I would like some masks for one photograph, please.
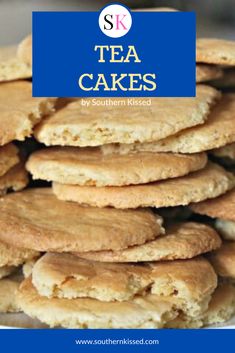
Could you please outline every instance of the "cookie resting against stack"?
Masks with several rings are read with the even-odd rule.
[[[224,195],[217,198],[213,200],[206,201],[198,204],[192,205],[191,208],[194,212],[213,218],[215,227],[221,235],[223,239],[223,243],[220,249],[216,251],[211,253],[209,259],[214,267],[220,278],[222,282],[228,282],[234,284],[235,280],[235,191],[233,190]]]

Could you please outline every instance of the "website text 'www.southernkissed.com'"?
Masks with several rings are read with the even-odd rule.
[[[113,339],[108,338],[104,339],[76,339],[75,342],[76,345],[159,345],[160,343],[161,342],[157,339],[131,339],[127,338],[119,339]]]

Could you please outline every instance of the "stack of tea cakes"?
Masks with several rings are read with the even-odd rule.
[[[128,99],[122,99],[125,104],[119,104],[117,99],[98,99],[96,105],[91,99],[85,107],[80,99],[59,99],[53,112],[44,118],[34,127],[32,121],[30,127],[39,143],[44,144],[29,156],[26,167],[34,180],[39,179],[48,182],[47,187],[35,188],[33,182],[28,189],[6,195],[0,199],[0,239],[4,244],[36,253],[41,258],[31,257],[24,266],[25,278],[21,284],[14,299],[19,310],[51,327],[78,328],[177,328],[200,327],[225,321],[231,317],[235,310],[235,291],[233,284],[231,239],[222,245],[219,222],[230,222],[228,228],[231,236],[232,209],[230,200],[235,184],[235,176],[219,164],[208,159],[214,150],[235,142],[234,122],[235,118],[235,97],[231,93],[223,94],[212,86],[212,80],[223,78],[225,65],[234,66],[233,55],[234,42],[227,42],[222,45],[215,40],[204,46],[204,40],[198,40],[197,67],[197,98],[153,98],[150,105],[128,105]],[[21,45],[19,51],[21,59],[30,64],[30,36]],[[187,206],[195,212],[218,218],[215,228],[213,222],[191,216]],[[227,216],[207,211],[207,205],[213,205],[213,211],[219,202],[227,202],[223,209]],[[19,134],[12,139],[22,139]]]
[[[101,106],[84,108],[80,100],[69,103],[36,126],[34,134],[38,141],[49,146],[33,153],[27,162],[27,168],[34,178],[52,182],[52,189],[33,189],[5,197],[3,208],[14,210],[14,226],[18,223],[15,240],[18,244],[46,253],[32,266],[31,273],[20,287],[18,301],[24,312],[53,327],[101,328],[200,327],[207,322],[217,289],[217,276],[211,264],[203,255],[219,248],[222,242],[216,231],[208,225],[189,221],[166,223],[158,213],[158,208],[185,205],[219,196],[235,186],[234,176],[217,165],[209,162],[206,153],[185,154],[157,152],[153,150],[122,150],[126,145],[150,143],[177,133],[183,129],[205,124],[214,108],[221,101],[221,95],[215,88],[198,84],[196,99],[181,99],[180,106],[177,99],[153,99],[150,107],[128,107],[126,99],[126,105],[114,107],[101,98]],[[2,236],[7,242],[13,230],[9,228]],[[29,216],[26,223],[21,210]],[[28,221],[31,227],[26,230]],[[6,219],[2,219],[5,228]],[[24,229],[24,233],[20,234],[20,229]]]

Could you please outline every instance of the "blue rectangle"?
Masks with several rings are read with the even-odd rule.
[[[139,353],[167,353],[171,352],[190,353],[208,352],[218,353],[231,351],[234,344],[234,330],[176,330],[171,330],[0,330],[1,350],[3,352],[14,353],[24,351],[24,353],[40,353],[44,352],[71,353],[115,353],[119,352],[124,353],[128,353],[132,352]],[[121,340],[118,344],[117,340]]]
[[[195,96],[195,31],[196,25],[195,14],[190,12],[132,12],[132,26],[130,30],[125,36],[118,38],[110,38],[101,31],[98,24],[99,12],[33,12],[33,96],[38,97],[44,96],[49,97],[190,97]],[[128,47],[133,45],[141,62],[134,62],[131,58],[129,63],[120,62],[110,63],[109,58],[110,50],[105,52],[105,62],[99,63],[99,50],[95,51],[95,46],[122,46],[123,50],[122,55],[126,58]],[[122,75],[121,84],[124,90],[117,84],[112,83],[112,74],[116,74],[116,79]],[[105,78],[106,86],[97,84],[97,80],[101,76]],[[150,79],[152,83],[146,82],[146,78]],[[82,85],[79,87],[79,78]],[[133,83],[133,78],[138,81]]]

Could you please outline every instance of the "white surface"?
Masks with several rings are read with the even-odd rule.
[[[0,329],[29,328],[47,328],[46,324],[42,324],[39,320],[33,319],[26,315],[22,313],[8,313],[6,314],[0,313]]]
[[[27,316],[27,315],[20,313],[18,314],[0,314],[0,329],[10,329],[31,328],[47,328],[47,326],[42,324],[37,320],[32,319]],[[216,329],[235,329],[235,315],[229,322],[218,325],[207,327],[205,328]],[[4,326],[2,325],[3,321],[4,323],[8,322],[8,325],[12,325],[10,326]],[[11,326],[14,325],[14,321],[15,323],[17,322],[16,326]]]

